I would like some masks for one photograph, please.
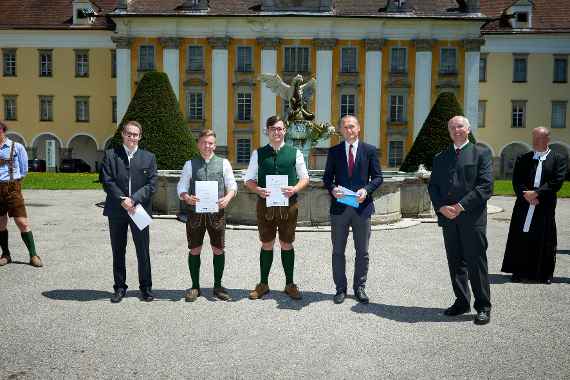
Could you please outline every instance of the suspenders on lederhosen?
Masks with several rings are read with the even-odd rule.
[[[13,158],[14,154],[14,150],[15,142],[12,141],[8,163],[9,180],[11,183],[14,179],[14,160]]]

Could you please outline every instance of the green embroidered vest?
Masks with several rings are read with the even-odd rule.
[[[258,185],[264,189],[266,186],[266,175],[288,175],[288,185],[293,186],[297,184],[298,180],[296,169],[296,159],[297,149],[286,144],[277,153],[269,144],[257,150],[258,156]]]

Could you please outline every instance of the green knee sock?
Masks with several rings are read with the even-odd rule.
[[[2,255],[5,256],[10,256],[10,252],[8,248],[8,231],[6,230],[2,230],[4,231],[0,231],[0,246],[2,251]]]
[[[192,281],[192,288],[194,289],[198,289],[200,288],[199,279],[200,271],[201,259],[200,255],[193,255],[189,254],[188,264]]]
[[[223,253],[219,255],[213,255],[214,277],[214,288],[220,288],[225,264],[225,254]]]
[[[36,256],[37,255],[36,251],[35,246],[33,235],[31,231],[27,231],[29,232],[23,232],[21,233],[21,237],[25,244],[29,252],[30,257]]]
[[[260,268],[261,278],[260,282],[264,284],[268,284],[268,278],[272,263],[273,259],[273,250],[267,250],[261,249],[260,256]]]
[[[286,280],[286,284],[290,284],[293,283],[294,263],[294,250],[293,248],[289,250],[281,250],[281,258],[283,267],[285,274]]]

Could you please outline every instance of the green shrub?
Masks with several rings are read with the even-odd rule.
[[[142,126],[144,132],[139,146],[156,154],[158,169],[182,169],[184,162],[197,154],[196,142],[180,110],[178,102],[166,74],[161,72],[147,72],[137,86],[136,92],[118,128],[112,141],[115,146],[122,144],[121,132],[122,128],[127,121],[137,120]]]
[[[436,154],[448,148],[452,141],[449,135],[447,124],[452,117],[459,115],[463,115],[463,111],[454,94],[449,92],[445,92],[440,94],[430,112],[402,165],[399,170],[407,172],[415,172],[420,164],[424,164],[431,171],[433,158]],[[471,132],[468,137],[472,143],[476,142]]]

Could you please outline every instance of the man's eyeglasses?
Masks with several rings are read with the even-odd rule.
[[[285,130],[285,128],[280,128],[280,127],[278,128],[270,127],[268,128],[270,132],[284,132]]]

